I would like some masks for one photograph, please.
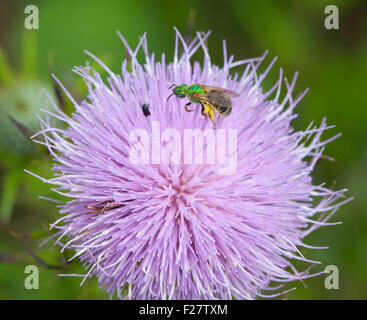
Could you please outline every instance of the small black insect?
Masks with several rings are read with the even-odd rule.
[[[142,106],[142,110],[145,117],[150,116],[151,112],[150,114],[149,105],[147,104],[143,104]]]

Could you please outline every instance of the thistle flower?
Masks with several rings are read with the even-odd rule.
[[[292,263],[296,259],[309,263],[318,263],[303,256],[301,248],[317,248],[304,243],[304,238],[318,227],[334,224],[326,222],[342,204],[350,200],[338,201],[346,190],[332,191],[323,185],[312,185],[311,173],[327,144],[339,135],[322,142],[321,134],[329,128],[324,119],[319,127],[312,124],[304,131],[295,131],[290,125],[295,116],[294,109],[306,92],[293,99],[292,94],[297,74],[289,84],[281,71],[278,80],[270,91],[265,92],[260,85],[275,61],[260,75],[258,69],[265,57],[235,61],[232,55],[228,58],[224,41],[224,64],[221,68],[211,63],[206,43],[209,34],[198,34],[190,44],[185,43],[177,29],[174,61],[167,64],[164,54],[157,63],[153,54],[149,54],[145,34],[141,39],[136,49],[132,51],[123,37],[119,34],[131,58],[130,67],[127,60],[123,61],[121,74],[115,74],[97,58],[87,51],[110,75],[106,82],[91,68],[75,66],[74,71],[84,79],[89,91],[85,101],[77,102],[59,82],[75,106],[75,113],[70,117],[63,113],[49,96],[55,112],[45,109],[46,120],[39,118],[43,128],[37,135],[43,136],[44,141],[34,140],[47,146],[54,159],[54,177],[49,179],[39,178],[55,186],[54,191],[72,199],[59,207],[62,217],[51,226],[57,230],[57,243],[76,252],[74,256],[82,262],[86,271],[85,279],[96,275],[100,286],[113,297],[139,299],[249,299],[265,295],[274,283],[285,283],[317,275],[295,269]],[[185,129],[213,130],[211,122],[200,114],[200,106],[192,113],[185,112],[184,106],[188,101],[174,97],[167,101],[172,83],[179,84],[192,84],[199,83],[230,89],[241,95],[233,103],[233,110],[229,117],[219,119],[215,133],[224,132],[226,137],[232,132],[236,146],[231,152],[237,158],[234,172],[219,174],[225,162],[189,163],[183,161],[187,148],[169,149],[180,151],[175,163],[156,156],[155,151],[164,149],[170,141],[162,139],[152,142],[154,134],[170,129],[180,134],[179,141],[184,141]],[[190,59],[201,47],[204,53],[203,65]],[[67,124],[64,129],[51,126],[49,117],[57,118]],[[139,136],[147,138],[137,151],[137,129],[148,134]],[[145,53],[145,63],[141,66],[136,57],[141,48]],[[242,75],[231,75],[230,70],[236,67],[244,67]],[[217,151],[224,152],[227,147],[217,141]],[[151,115],[145,116],[141,108],[145,103]],[[209,150],[212,142],[204,140],[204,152]],[[183,56],[178,55],[180,43],[183,48]],[[137,159],[143,153],[144,162]]]

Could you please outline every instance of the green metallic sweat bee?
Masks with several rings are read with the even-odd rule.
[[[176,95],[179,98],[184,98],[186,97],[191,101],[185,105],[185,110],[188,112],[194,111],[187,108],[191,103],[200,103],[202,107],[201,114],[205,117],[209,117],[213,124],[215,129],[216,123],[215,111],[217,111],[220,116],[226,117],[231,113],[232,109],[232,102],[231,97],[233,98],[240,97],[237,93],[228,89],[210,86],[199,84],[189,85],[184,84],[180,85],[172,85],[170,88],[174,86],[173,93],[166,99],[168,100],[172,95]]]

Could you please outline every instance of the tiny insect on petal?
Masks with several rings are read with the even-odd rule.
[[[142,106],[142,110],[145,117],[150,116],[151,112],[150,114],[149,105],[147,104],[143,104]]]

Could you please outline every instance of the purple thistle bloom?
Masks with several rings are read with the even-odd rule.
[[[123,62],[121,75],[112,73],[101,61],[88,52],[109,74],[106,84],[97,73],[89,68],[77,67],[73,70],[84,79],[89,90],[87,99],[78,104],[60,83],[75,106],[75,113],[70,117],[63,113],[49,95],[56,113],[45,109],[46,120],[41,119],[43,141],[34,140],[46,145],[54,158],[54,177],[50,179],[38,178],[55,186],[53,190],[72,199],[62,204],[60,212],[64,216],[51,226],[58,229],[57,242],[76,252],[73,258],[79,258],[87,272],[85,278],[97,276],[100,286],[112,296],[116,293],[119,298],[146,299],[253,299],[274,288],[270,287],[272,280],[281,284],[317,275],[304,271],[297,271],[292,264],[293,259],[314,263],[303,256],[300,250],[304,248],[315,248],[304,243],[303,239],[318,227],[334,224],[326,222],[342,204],[350,200],[338,201],[347,190],[334,191],[312,183],[311,173],[326,144],[337,137],[321,142],[321,134],[330,127],[323,120],[319,128],[312,124],[304,131],[295,131],[290,125],[295,116],[294,109],[305,93],[293,100],[292,95],[297,75],[289,84],[280,70],[279,79],[270,91],[264,92],[260,85],[275,61],[262,74],[258,74],[258,68],[265,57],[238,61],[228,56],[224,42],[224,64],[222,68],[212,64],[205,42],[209,34],[198,36],[188,45],[176,29],[176,44],[173,62],[167,65],[164,54],[159,62],[155,62],[154,55],[148,53],[146,37],[142,37],[136,50],[131,50],[123,37],[119,34],[131,57],[132,71],[128,71],[128,61]],[[131,160],[131,133],[138,128],[152,135],[154,121],[159,122],[161,133],[166,129],[175,129],[183,135],[183,129],[212,129],[212,123],[200,114],[200,106],[190,106],[195,112],[186,113],[184,107],[189,99],[167,98],[173,91],[168,88],[173,84],[192,84],[197,83],[226,88],[236,92],[241,96],[233,101],[233,111],[228,117],[219,119],[216,129],[237,130],[236,169],[234,174],[222,175],[217,172],[223,164],[152,163],[154,145],[145,144],[150,163],[136,163]],[[201,48],[204,53],[203,67],[197,62],[190,63],[191,57]],[[66,129],[53,128],[48,117],[54,117],[66,123]],[[144,65],[139,64],[135,56],[142,47],[146,59]],[[243,75],[230,76],[230,69],[244,65]],[[145,116],[141,109],[145,103],[149,108],[150,116]],[[184,54],[178,56],[179,43],[183,46]],[[285,83],[285,95],[281,87]],[[182,148],[181,159],[185,156]]]

